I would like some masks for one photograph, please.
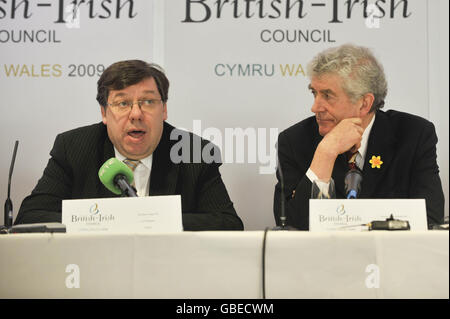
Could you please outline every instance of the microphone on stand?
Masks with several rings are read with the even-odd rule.
[[[114,157],[106,161],[101,167],[98,173],[100,180],[104,185],[108,189],[112,192],[116,194],[128,197],[138,197],[136,190],[131,184],[134,178],[133,172],[126,164]]]
[[[297,230],[296,228],[291,226],[287,225],[287,218],[285,210],[285,200],[286,202],[284,191],[284,178],[281,165],[279,160],[278,151],[278,141],[276,145],[277,151],[277,170],[279,174],[280,178],[280,184],[281,188],[280,193],[280,203],[281,207],[280,216],[280,226],[276,226],[272,228],[266,227],[264,231],[263,239],[262,252],[262,295],[263,299],[266,299],[266,273],[265,269],[266,261],[266,244],[267,234],[269,230],[275,231],[284,230]]]
[[[2,234],[27,233],[44,233],[65,232],[66,228],[64,224],[51,222],[49,223],[37,223],[29,224],[13,225],[13,207],[11,199],[10,194],[12,175],[14,167],[19,141],[16,139],[12,159],[9,173],[8,184],[8,190],[7,197],[4,208],[4,226],[1,227],[0,232]]]
[[[297,230],[296,228],[291,226],[287,225],[287,218],[285,208],[285,200],[286,202],[284,191],[284,178],[280,161],[279,162],[278,149],[278,142],[277,145],[277,170],[279,174],[280,178],[280,184],[281,188],[280,193],[280,204],[281,208],[280,213],[280,226],[275,226],[277,227],[272,228],[272,230]]]
[[[356,156],[360,153],[356,152],[357,153],[350,154],[348,163],[349,165],[349,171],[346,173],[344,181],[345,185],[345,193],[347,199],[354,199],[358,198],[361,190],[361,186],[363,177],[361,171],[356,164]]]
[[[14,167],[17,150],[19,142],[20,141],[16,140],[15,143],[12,159],[9,172],[8,183],[7,198],[5,202],[4,209],[4,227],[9,228],[12,226],[13,220],[13,207],[12,202],[10,197],[11,183],[12,175]]]
[[[356,158],[356,154],[352,154],[351,160],[353,160],[351,163],[349,160],[350,171],[346,174],[345,181],[345,191],[348,198],[356,198],[360,192],[362,179],[362,174],[354,161]],[[296,230],[296,228],[287,225],[287,218],[285,210],[284,180],[282,169],[279,159],[278,152],[278,142],[277,145],[277,168],[280,178],[280,184],[281,188],[280,195],[281,196],[280,203],[281,207],[280,216],[280,225],[273,228],[270,230]],[[262,291],[263,299],[266,299],[265,270],[265,264],[266,242],[267,233],[269,229],[267,227],[264,232],[263,242],[262,263]],[[349,196],[355,196],[353,197],[348,197]]]

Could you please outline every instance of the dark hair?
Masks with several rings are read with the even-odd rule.
[[[160,95],[163,102],[167,102],[168,96],[169,82],[162,68],[156,64],[152,64],[139,60],[127,60],[123,61],[117,62],[109,66],[102,74],[97,83],[97,95],[96,99],[101,106],[106,106],[110,90],[120,90],[132,85],[136,84],[147,78],[153,78],[155,81]]]

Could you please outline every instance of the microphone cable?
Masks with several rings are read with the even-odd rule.
[[[266,227],[264,231],[262,247],[262,299],[266,299],[266,270],[266,257],[266,240],[267,234],[270,229],[269,227]]]

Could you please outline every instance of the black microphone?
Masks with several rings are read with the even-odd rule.
[[[361,186],[362,180],[363,179],[361,171],[359,168],[356,167],[351,169],[346,173],[344,183],[345,181],[345,191],[347,199],[355,199],[358,197],[361,190]]]
[[[114,183],[121,189],[122,195],[126,196],[127,197],[138,197],[136,190],[133,186],[130,185],[127,179],[124,175],[120,174],[119,174],[114,177]]]
[[[350,152],[350,151],[346,153],[349,160],[348,161],[349,170],[346,174],[344,180],[344,185],[346,197],[348,199],[357,199],[361,190],[361,185],[363,177],[361,171],[356,164],[356,160],[360,152]]]
[[[272,230],[298,230],[294,227],[290,226],[287,225],[287,218],[285,210],[285,204],[284,183],[284,178],[280,161],[279,162],[278,149],[278,143],[276,144],[277,150],[277,170],[279,174],[280,180],[280,184],[281,188],[280,193],[280,204],[281,208],[280,213],[280,226],[275,226],[277,227],[272,228]]]
[[[121,194],[128,197],[138,197],[137,193],[133,186],[129,185],[133,182],[134,177],[133,172],[126,164],[114,157],[108,160],[103,164],[99,170],[98,174],[101,181],[105,186],[108,189],[112,192],[119,195]]]
[[[8,228],[12,226],[13,220],[13,207],[12,202],[10,196],[11,183],[12,175],[14,167],[17,150],[19,141],[17,140],[16,139],[15,143],[12,159],[9,172],[8,183],[7,198],[5,202],[4,209],[4,227]]]

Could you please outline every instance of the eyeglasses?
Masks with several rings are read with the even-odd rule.
[[[146,99],[144,100],[139,100],[135,102],[131,101],[118,101],[111,103],[107,103],[107,106],[110,106],[114,112],[123,114],[131,111],[134,104],[138,105],[141,111],[150,112],[152,111],[163,102],[162,101],[161,99]]]

